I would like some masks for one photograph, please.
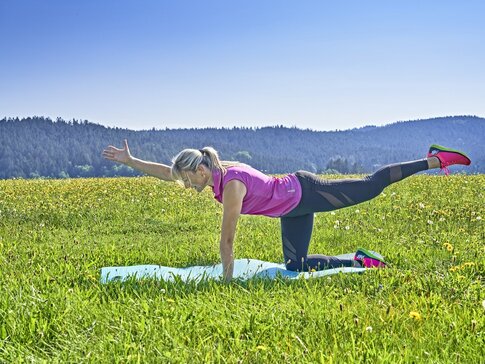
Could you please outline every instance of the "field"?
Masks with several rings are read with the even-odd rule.
[[[44,180],[0,180],[0,362],[52,362],[193,363],[210,362],[233,363],[288,363],[292,362],[325,363],[375,362],[380,363],[483,363],[485,352],[485,224],[485,175],[426,176],[421,174],[390,186],[376,199],[353,207],[317,215],[310,253],[336,254],[349,252],[361,246],[381,252],[391,264],[391,268],[310,280],[266,280],[234,281],[229,284],[213,281],[197,284],[170,283],[151,280],[103,285],[99,284],[99,269],[104,266],[147,264],[181,266],[219,263],[218,238],[222,209],[207,189],[201,194],[151,178]],[[235,246],[236,258],[250,258],[280,262],[282,257],[278,219],[243,215],[239,222]]]

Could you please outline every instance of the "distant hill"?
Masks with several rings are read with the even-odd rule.
[[[216,148],[223,159],[245,162],[268,173],[285,173],[303,169],[318,173],[332,172],[349,173],[368,173],[385,164],[423,158],[430,144],[435,143],[464,150],[469,154],[473,162],[471,166],[462,170],[468,173],[485,173],[485,119],[473,116],[455,116],[422,120],[399,122],[380,127],[370,126],[350,130],[323,132],[278,126],[258,128],[231,128],[175,129],[136,131],[106,127],[86,121],[68,121],[36,117],[23,119],[13,118],[0,120],[0,178],[73,177],[126,176],[137,175],[136,171],[103,159],[100,152],[109,144],[120,146],[123,139],[128,138],[132,154],[139,158],[168,164],[173,156],[182,149],[190,147],[197,148],[210,145]]]

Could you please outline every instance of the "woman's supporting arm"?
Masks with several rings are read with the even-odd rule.
[[[240,181],[236,180],[232,180],[224,186],[223,199],[223,213],[220,244],[220,252],[223,269],[223,277],[227,283],[232,279],[234,266],[233,245],[239,216],[241,212],[243,199],[246,194],[246,186]]]

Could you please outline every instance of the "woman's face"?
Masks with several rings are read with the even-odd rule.
[[[180,174],[182,174],[182,181],[184,184],[185,188],[193,188],[199,193],[209,184],[210,176],[210,172],[208,168],[204,168],[204,166],[199,166],[195,172],[189,171],[184,171]]]

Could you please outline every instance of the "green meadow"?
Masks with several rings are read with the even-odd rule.
[[[100,267],[151,264],[171,266],[207,265],[220,262],[218,242],[222,209],[208,189],[201,194],[149,177],[137,178],[42,180],[0,180],[0,363],[87,363],[91,362],[122,363],[365,363],[483,363],[485,355],[485,175],[424,176],[419,174],[391,186],[374,200],[330,213],[317,214],[309,253],[338,254],[353,251],[360,246],[381,252],[390,264],[389,268],[308,280],[261,280],[190,283],[147,280],[99,284]],[[250,258],[279,262],[283,260],[278,219],[242,215],[239,222],[235,245],[235,258]]]

